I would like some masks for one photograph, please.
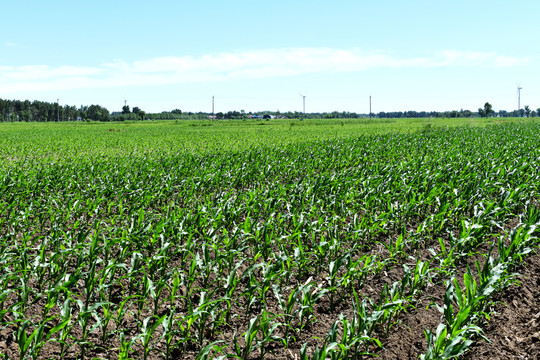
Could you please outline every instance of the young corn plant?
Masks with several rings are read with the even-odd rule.
[[[326,342],[322,344],[321,349],[317,346],[311,359],[307,356],[307,343],[304,343],[300,350],[300,360],[324,360],[329,359],[327,358],[333,359],[332,355],[337,351],[338,343],[334,343],[326,344]]]
[[[274,334],[278,329],[282,327],[283,324],[278,322],[274,322],[274,320],[283,315],[274,315],[268,312],[263,310],[259,326],[260,338],[257,343],[260,353],[260,359],[262,360],[269,351],[268,345],[272,342],[278,342],[286,347],[287,343],[286,339],[282,337]]]
[[[124,332],[120,332],[120,346],[118,358],[120,360],[130,360],[134,359],[130,357],[130,352],[132,352],[132,348],[138,338],[137,337],[127,340]]]
[[[482,268],[477,260],[476,264],[479,278],[479,284],[474,278],[468,265],[464,278],[464,290],[461,289],[456,279],[448,281],[444,299],[444,306],[436,306],[443,314],[447,325],[441,323],[435,333],[428,330],[424,332],[428,341],[428,351],[420,357],[423,359],[444,359],[458,356],[465,352],[472,342],[472,338],[479,336],[487,340],[483,335],[482,329],[477,324],[490,315],[484,312],[486,307],[489,303],[492,293],[508,284],[509,276],[505,275],[507,264],[501,263],[495,266],[492,256],[487,258]],[[458,306],[458,310],[454,312],[453,303]]]
[[[401,293],[405,296],[405,287],[408,287],[407,298],[414,301],[418,294],[425,285],[430,279],[430,271],[429,262],[425,262],[418,260],[417,261],[414,268],[412,271],[407,264],[403,265],[404,270],[404,274],[401,283],[402,288]]]
[[[91,318],[96,316],[97,310],[98,308],[102,307],[103,303],[99,302],[91,305],[93,306],[88,307],[79,299],[76,300],[77,307],[79,312],[77,317],[77,321],[82,333],[81,337],[75,342],[81,347],[81,357],[85,358],[84,357],[88,346],[92,345],[88,340],[88,335],[100,326],[99,322],[95,323],[92,327],[89,327]]]
[[[355,329],[357,334],[365,336],[370,337],[380,320],[384,313],[383,311],[369,311],[369,307],[370,308],[374,309],[376,305],[372,303],[372,302],[369,298],[365,298],[361,301],[359,300],[357,292],[353,288],[353,298],[352,303],[354,314],[353,320],[350,322],[355,325],[356,325]]]
[[[60,343],[60,358],[64,358],[65,352],[69,347],[67,340],[74,325],[71,320],[72,320],[72,316],[71,305],[72,299],[68,297],[64,302],[61,307],[60,318],[60,323],[63,326],[59,329],[60,333],[58,338],[52,340]]]
[[[356,358],[367,355],[374,356],[366,350],[370,344],[374,344],[375,346],[382,347],[381,342],[377,339],[366,335],[363,329],[363,324],[358,323],[358,317],[354,314],[351,321],[340,315],[340,320],[342,323],[343,330],[342,337],[338,344],[339,346],[339,358]],[[332,338],[332,342],[337,341]],[[364,346],[364,350],[360,349]]]
[[[448,330],[446,325],[441,323],[438,326],[435,333],[430,330],[425,330],[425,335],[428,342],[428,348],[425,354],[420,355],[420,360],[436,360],[453,359],[458,357],[465,353],[472,343],[472,340],[466,338],[468,336],[481,333],[481,329],[473,325],[469,325],[456,331],[452,332],[452,336],[448,334]]]
[[[454,256],[454,247],[450,247],[447,251],[443,238],[439,238],[439,242],[441,249],[441,253],[437,254],[434,250],[430,248],[429,250],[433,257],[438,260],[439,263],[437,268],[434,270],[438,273],[440,273],[443,275],[451,275],[452,271],[456,268],[456,264],[459,258]]]
[[[147,360],[151,352],[155,348],[152,346],[150,346],[150,343],[158,326],[165,320],[166,316],[158,317],[160,318],[154,317],[148,317],[143,320],[143,324],[141,328],[141,332],[139,335],[143,349],[143,359]],[[149,326],[149,321],[153,320],[151,324]]]
[[[146,300],[150,298],[155,299],[157,298],[156,292],[156,288],[153,282],[148,275],[144,267],[143,269],[142,289],[140,293],[137,297],[137,321],[140,322],[142,312],[146,304]]]
[[[279,316],[273,316],[265,311],[263,313],[258,315],[250,320],[249,324],[244,336],[245,345],[241,346],[235,333],[233,337],[233,344],[236,356],[244,360],[247,360],[256,349],[259,349],[260,353],[259,358],[263,359],[268,352],[267,345],[271,342],[278,341],[283,343],[286,340],[274,334],[274,332],[283,324],[272,321]]]
[[[289,343],[289,341],[294,339],[294,336],[291,340],[289,333],[292,329],[294,333],[294,329],[292,321],[295,317],[295,313],[294,310],[297,296],[299,289],[298,287],[291,292],[287,298],[282,295],[282,290],[277,284],[273,284],[273,290],[274,296],[275,296],[282,314],[285,320],[285,326],[284,337],[287,343]]]
[[[33,360],[37,360],[44,345],[49,342],[54,334],[63,329],[68,325],[69,321],[62,321],[54,327],[49,328],[49,324],[55,320],[55,317],[46,318],[37,324],[33,324],[27,318],[26,320],[19,318],[20,314],[16,314],[16,321],[15,319],[16,329],[14,336],[16,341],[19,346],[19,359],[25,359],[28,353]],[[27,333],[27,329],[32,325],[34,329],[28,337]]]
[[[327,289],[330,294],[330,307],[332,311],[335,307],[334,297],[338,289],[339,282],[338,279],[338,274],[340,269],[344,263],[344,257],[340,257],[335,260],[329,263],[329,274],[327,278],[327,281],[330,287]]]
[[[170,359],[172,351],[179,344],[174,342],[174,337],[177,331],[175,330],[177,318],[175,315],[175,309],[171,308],[170,312],[167,314],[161,323],[163,328],[163,331],[161,337],[165,342],[165,352],[161,352],[165,359],[168,360]]]
[[[311,262],[311,257],[310,259],[311,252],[306,251],[302,243],[301,237],[302,236],[298,235],[298,240],[294,249],[293,257],[296,265],[297,266],[298,276],[300,279],[305,278],[309,271]]]
[[[196,343],[197,339],[197,335],[192,336],[192,328],[194,324],[199,320],[200,312],[194,312],[190,311],[187,315],[176,317],[179,319],[177,331],[173,334],[178,336],[178,341],[176,345],[180,346],[180,344],[182,345],[184,352],[188,346],[192,343]]]
[[[404,239],[403,233],[401,233],[394,242],[392,242],[392,238],[390,237],[387,244],[386,242],[383,243],[386,248],[389,252],[389,258],[394,260],[394,261],[402,257],[406,256],[405,247],[406,243]]]
[[[162,295],[163,291],[167,288],[167,277],[163,277],[156,280],[153,291],[150,292],[150,296],[152,297],[153,303],[153,314],[157,314],[159,309],[162,304],[159,300],[163,298]],[[162,301],[166,301],[166,298],[165,300]]]
[[[19,315],[15,317],[16,330],[14,334],[15,339],[19,347],[19,359],[25,359],[28,351],[32,356],[37,351],[36,347],[36,343],[40,342],[43,335],[43,324],[40,326],[35,326],[34,330],[28,338],[27,329],[30,325],[34,325],[28,320],[23,320]]]
[[[359,259],[351,263],[351,267],[349,269],[350,285],[349,289],[353,289],[356,288],[360,289],[364,286],[364,282],[367,278],[369,274],[377,272],[377,260],[375,255],[364,255]]]
[[[266,307],[266,298],[271,286],[276,280],[279,276],[278,272],[276,272],[274,268],[268,264],[263,263],[263,265],[261,268],[261,279],[259,285],[257,289],[258,293],[258,297],[261,301],[263,307]]]
[[[117,306],[116,313],[114,317],[115,325],[116,325],[116,329],[122,329],[123,327],[122,325],[125,320],[125,318],[128,313],[128,311],[133,302],[133,299],[135,299],[138,297],[136,295],[132,295],[120,301],[120,302]]]
[[[314,311],[314,307],[318,300],[326,294],[328,290],[326,289],[321,289],[317,287],[313,289],[313,284],[307,282],[307,284],[299,286],[297,298],[300,307],[298,312],[299,328],[299,334],[301,334],[303,329],[310,326],[311,323],[315,321]]]
[[[93,316],[96,321],[96,326],[100,327],[101,333],[101,340],[104,344],[108,338],[113,333],[108,331],[108,326],[110,322],[113,318],[114,314],[111,303],[107,301],[107,296],[103,294],[101,297],[103,316],[100,315],[97,311],[93,313]]]
[[[262,263],[256,263],[247,269],[246,269],[242,277],[243,278],[247,277],[249,282],[245,289],[240,295],[246,299],[246,316],[250,312],[253,306],[257,304],[261,301],[260,294],[261,296],[258,277],[256,275],[256,270],[260,268],[265,265]]]
[[[179,293],[180,291],[180,286],[182,282],[181,278],[182,274],[176,271],[175,271],[173,275],[172,276],[172,283],[170,287],[169,285],[169,294],[170,294],[168,299],[169,301],[169,306],[170,308],[174,308],[176,304],[176,299],[180,297]]]
[[[401,312],[410,306],[404,298],[400,290],[402,289],[401,282],[394,282],[390,288],[385,284],[380,296],[379,302],[373,309],[373,313],[381,312],[381,321],[385,328],[386,336],[388,336],[391,327],[397,323],[397,318]]]
[[[512,230],[510,234],[510,243],[508,247],[505,244],[504,237],[500,237],[497,243],[498,257],[496,262],[503,263],[508,263],[510,268],[522,262],[522,258],[533,251],[533,246],[531,237],[532,233],[536,230],[536,226],[533,226],[527,231],[525,227],[521,226]]]
[[[207,345],[199,351],[199,352],[195,358],[195,360],[207,360],[212,351],[215,353],[223,352],[222,351],[223,348],[227,347],[227,345],[218,345],[223,343],[225,341],[221,340],[219,340],[211,343]],[[214,355],[211,359],[220,360],[224,360],[228,357],[222,356],[218,357]]]

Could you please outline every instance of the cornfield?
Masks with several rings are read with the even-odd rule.
[[[244,125],[209,127],[168,124],[76,125],[0,126],[0,357],[7,359],[228,359],[361,359],[383,356],[387,340],[413,314],[434,313],[439,321],[423,330],[422,344],[415,356],[425,360],[453,358],[467,352],[473,342],[484,340],[494,295],[515,284],[516,270],[538,246],[540,183],[540,125],[531,121],[487,126],[432,127],[411,131],[366,131],[360,125],[259,127]]]

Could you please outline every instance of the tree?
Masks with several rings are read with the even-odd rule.
[[[108,121],[110,120],[110,116],[109,111],[105,108],[98,105],[90,105],[88,108],[86,116],[87,116],[87,119],[95,121]]]
[[[133,113],[138,114],[140,114],[138,113],[142,110],[138,107],[134,107],[132,110]]]
[[[479,116],[488,118],[489,114],[493,112],[492,105],[488,102],[486,102],[483,109],[481,108],[478,109]]]
[[[484,109],[482,108],[478,108],[478,115],[481,117],[486,117],[485,114]]]
[[[527,105],[526,104],[524,111],[525,109],[526,117],[529,118],[531,111],[530,107]]]
[[[494,112],[493,111],[492,106],[489,102],[486,102],[484,105],[484,109],[485,117],[488,117],[490,113]]]
[[[451,111],[448,113],[448,117],[453,118],[457,118],[461,115],[460,114],[458,111],[454,110],[455,111]]]
[[[468,118],[469,118],[473,115],[472,112],[473,111],[467,110],[463,110],[462,112],[462,116]]]
[[[128,114],[130,113],[130,109],[128,105],[124,105],[122,108],[122,114]]]

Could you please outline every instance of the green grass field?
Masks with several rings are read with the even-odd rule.
[[[0,133],[2,140],[0,147],[0,155],[8,159],[29,154],[40,157],[54,156],[61,153],[61,158],[116,155],[121,156],[127,154],[135,156],[145,153],[212,153],[222,151],[235,151],[252,147],[280,146],[284,144],[321,140],[353,138],[359,136],[392,132],[408,133],[433,128],[442,128],[464,126],[481,127],[493,124],[525,121],[517,118],[493,118],[485,119],[474,118],[470,119],[335,119],[297,121],[293,120],[199,121],[175,121],[112,123],[83,123],[79,122],[65,123],[0,123]]]
[[[424,359],[451,358],[467,351],[472,342],[480,341],[496,295],[514,285],[515,272],[538,247],[540,184],[540,122],[534,119],[396,119],[228,121],[101,123],[0,123],[0,355],[7,359],[76,359],[279,358],[304,359],[397,358],[411,355],[400,353],[403,342],[419,345],[408,350]]]

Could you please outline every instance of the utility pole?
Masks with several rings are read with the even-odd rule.
[[[520,108],[520,92],[522,88],[522,87],[518,85],[517,91],[518,93],[518,111],[519,117],[521,117]]]
[[[369,98],[369,110],[370,122],[372,118],[372,114],[371,99],[371,95]]]
[[[214,106],[214,96],[212,96],[212,120],[215,120],[215,116],[214,111],[215,111]]]

